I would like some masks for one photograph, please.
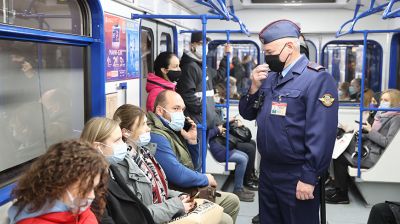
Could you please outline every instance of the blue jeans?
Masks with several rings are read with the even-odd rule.
[[[241,151],[235,149],[230,151],[231,156],[230,157],[228,161],[231,162],[235,162],[236,164],[235,170],[234,185],[234,191],[238,191],[243,189],[243,184],[244,176],[246,171],[246,167],[248,162],[248,158],[247,154]]]

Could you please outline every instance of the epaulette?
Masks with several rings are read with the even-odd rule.
[[[308,68],[318,72],[320,71],[324,71],[326,68],[321,65],[318,64],[314,62],[309,61],[308,65],[307,66]]]

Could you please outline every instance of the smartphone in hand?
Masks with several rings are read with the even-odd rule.
[[[360,122],[357,120],[355,120],[355,123],[359,124]],[[367,125],[367,123],[363,122],[362,125]]]
[[[192,124],[187,117],[185,120],[184,127],[183,128],[186,132],[190,130],[192,126]]]

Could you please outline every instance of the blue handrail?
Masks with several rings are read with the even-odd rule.
[[[339,30],[337,31],[336,36],[337,37],[339,37],[348,34],[353,33],[354,29],[354,27],[359,19],[363,18],[376,13],[384,10],[385,8],[389,3],[384,3],[375,7],[374,8],[374,4],[375,0],[371,0],[371,4],[369,9],[362,13],[358,15],[361,5],[362,7],[361,0],[358,0],[357,4],[356,5],[355,12],[352,19],[347,21],[343,24],[341,26]],[[348,31],[342,32],[343,28],[349,24],[350,22],[351,24],[350,28]]]
[[[359,117],[360,121],[364,120],[363,119],[363,111],[400,111],[400,108],[380,109],[382,108],[364,108],[364,100],[365,80],[367,60],[366,58],[368,45],[367,46],[368,33],[400,33],[400,30],[354,30],[354,27],[358,19],[365,17],[383,10],[385,6],[389,6],[385,10],[384,16],[392,16],[389,18],[393,18],[394,14],[400,10],[396,10],[395,12],[390,12],[391,8],[396,0],[392,0],[389,2],[374,7],[375,0],[371,0],[370,9],[357,16],[359,10],[361,6],[360,0],[358,0],[353,18],[353,19],[345,22],[339,29],[336,34],[337,37],[342,36],[347,34],[362,33],[363,35],[363,45],[364,43],[363,52],[363,58],[362,69],[361,84],[360,109],[360,113]],[[362,146],[362,122],[359,122],[358,130],[359,128],[358,148],[359,152],[361,152]],[[360,178],[361,176],[361,153],[358,152],[357,165],[357,177]],[[350,30],[346,32],[342,32],[343,27],[347,25],[350,21],[352,24]]]
[[[382,16],[382,19],[395,18],[400,16],[400,8],[394,11],[392,11],[392,6],[393,8],[394,3],[399,2],[400,0],[391,0],[385,10]]]

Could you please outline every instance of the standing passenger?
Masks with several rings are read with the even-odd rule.
[[[154,107],[154,102],[158,94],[163,90],[167,89],[175,91],[176,84],[181,76],[181,70],[179,66],[179,61],[178,57],[174,54],[170,52],[163,52],[159,54],[154,63],[154,69],[155,73],[150,73],[147,79],[146,90],[148,94],[146,106],[146,111],[153,111]]]
[[[319,201],[320,193],[317,186],[319,177],[326,171],[330,163],[336,135],[338,105],[337,100],[337,92],[334,79],[323,67],[309,61],[305,56],[300,54],[299,37],[300,31],[299,26],[288,20],[278,20],[266,26],[259,34],[265,54],[265,60],[267,64],[257,66],[252,73],[252,84],[247,95],[241,98],[239,107],[241,116],[249,120],[256,119],[258,124],[257,143],[261,158],[261,170],[259,188],[259,199],[260,219],[261,223],[288,224],[319,224]]]
[[[32,164],[30,168],[18,181],[17,187],[13,190],[13,195],[16,201],[8,212],[11,224],[17,223],[18,224],[58,224],[62,223],[69,224],[75,223],[80,224],[98,224],[95,214],[90,209],[92,201],[96,199],[98,206],[95,212],[98,218],[104,210],[105,204],[104,196],[108,175],[107,170],[108,164],[101,154],[88,145],[74,141],[65,141],[51,146],[48,151]]]

